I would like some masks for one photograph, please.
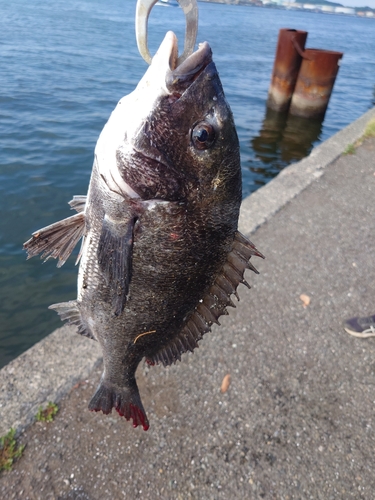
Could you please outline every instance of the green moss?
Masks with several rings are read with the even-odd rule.
[[[58,407],[56,403],[48,402],[47,407],[43,409],[43,407],[39,407],[38,411],[36,415],[36,420],[40,422],[51,422],[55,419],[54,418],[58,411]]]
[[[22,455],[25,445],[17,446],[17,442],[15,438],[15,429],[12,428],[6,435],[0,438],[0,472],[4,470],[10,470],[12,467],[14,461]]]
[[[344,155],[353,154],[355,153],[357,147],[359,147],[363,142],[366,138],[375,137],[375,119],[371,119],[368,123],[362,136],[353,144],[351,144],[347,145],[347,146],[343,152]]]
[[[347,145],[347,146],[343,152],[344,155],[353,154],[354,154],[356,149],[354,144],[351,144]]]
[[[373,119],[367,124],[363,137],[366,138],[371,137],[375,137],[375,119]]]

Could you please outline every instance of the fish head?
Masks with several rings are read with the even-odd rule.
[[[205,42],[181,64],[177,64],[178,51],[177,38],[173,32],[168,32],[154,57],[150,66],[134,91],[120,101],[110,118],[99,140],[105,148],[97,147],[97,153],[105,171],[111,171],[111,177],[130,195],[144,200],[157,199],[172,201],[199,200],[203,203],[210,203],[230,198],[237,206],[241,198],[241,174],[238,139],[231,110],[226,100],[209,44]]]

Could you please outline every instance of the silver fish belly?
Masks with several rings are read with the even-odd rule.
[[[231,111],[226,101],[209,45],[205,43],[178,67],[177,64],[177,38],[170,31],[166,36],[146,73],[134,91],[119,102],[98,139],[88,195],[74,197],[70,204],[77,214],[38,231],[24,245],[29,257],[42,253],[42,258],[59,258],[58,266],[63,265],[77,243],[82,237],[77,300],[49,306],[70,324],[77,325],[79,333],[98,341],[103,353],[104,369],[100,384],[89,405],[90,410],[110,413],[113,407],[136,427],[141,424],[146,431],[149,423],[139,395],[135,377],[136,368],[144,357],[149,364],[161,363],[167,365],[175,362],[185,351],[193,351],[202,337],[233,304],[231,294],[236,294],[239,283],[247,284],[244,278],[245,268],[256,270],[249,261],[253,255],[262,257],[251,242],[238,232],[237,227],[241,195],[241,175],[238,140]]]

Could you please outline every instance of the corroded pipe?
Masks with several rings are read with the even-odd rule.
[[[271,82],[268,94],[267,107],[277,111],[287,111],[289,107],[296,82],[301,63],[305,45],[308,33],[304,31],[289,29],[280,29],[276,53]]]
[[[344,53],[319,49],[305,49],[304,55],[290,106],[289,113],[295,116],[323,118],[325,114],[334,84],[339,68],[340,61]]]

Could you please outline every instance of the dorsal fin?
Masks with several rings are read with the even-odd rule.
[[[189,316],[182,329],[170,342],[154,355],[146,360],[150,363],[161,363],[165,366],[169,365],[181,359],[181,354],[188,351],[192,351],[198,346],[198,342],[206,332],[210,331],[213,323],[220,324],[218,318],[223,315],[228,314],[227,307],[236,307],[230,298],[231,294],[235,294],[238,300],[237,289],[238,285],[242,283],[249,287],[248,283],[244,279],[244,275],[245,269],[250,269],[257,273],[259,272],[255,268],[249,261],[253,255],[265,258],[248,239],[240,233],[236,232],[231,251],[228,254],[227,259],[220,272],[204,297],[198,304]]]
[[[74,195],[72,200],[69,201],[69,206],[70,204],[71,208],[75,210],[79,213],[84,211],[86,203],[87,197],[86,195]]]
[[[69,325],[74,325],[78,326],[78,332],[82,335],[92,339],[96,340],[88,326],[82,320],[77,301],[69,301],[61,303],[54,304],[49,306],[49,309],[56,311],[60,317],[62,321],[66,320]]]

